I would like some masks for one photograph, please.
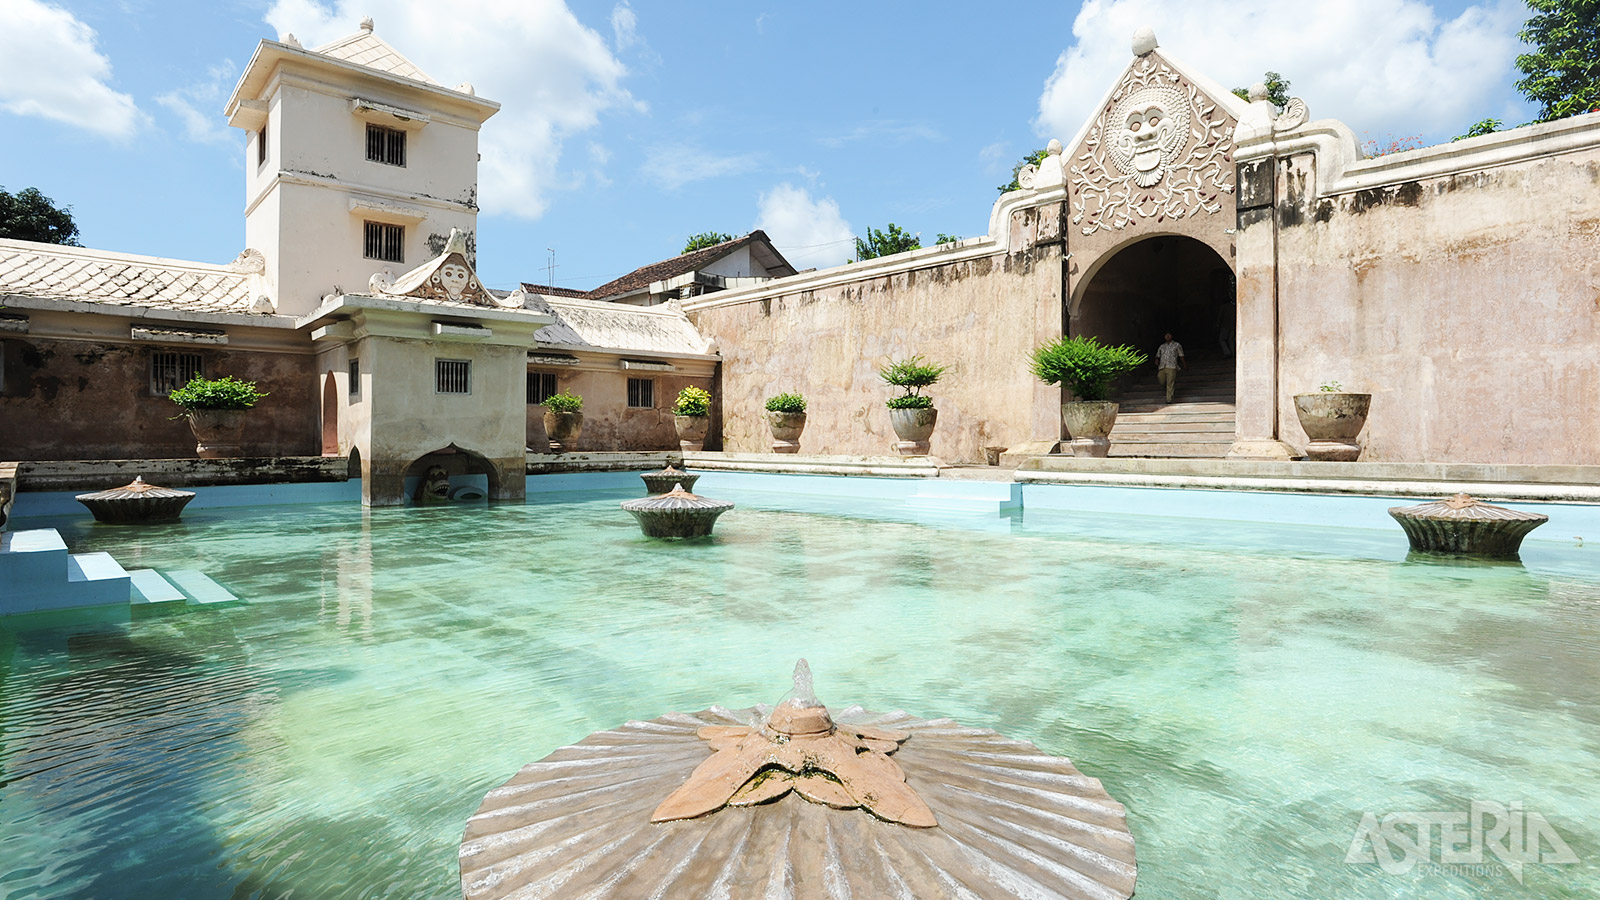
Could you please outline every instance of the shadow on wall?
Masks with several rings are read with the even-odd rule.
[[[404,477],[405,493],[408,503],[434,503],[447,501],[485,501],[498,490],[500,477],[494,465],[487,458],[473,451],[461,448],[453,444],[431,452],[417,459],[408,466]]]

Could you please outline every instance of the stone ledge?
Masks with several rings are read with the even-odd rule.
[[[691,470],[758,472],[777,474],[847,475],[906,478],[936,478],[948,466],[936,457],[861,456],[700,452],[681,453],[682,464]]]
[[[30,492],[102,490],[122,486],[141,476],[150,482],[169,487],[326,482],[344,482],[348,480],[348,459],[322,456],[219,459],[76,460],[17,462],[17,490]]]
[[[617,452],[527,453],[525,475],[585,472],[637,471],[665,468],[669,461],[677,462],[681,456],[675,452],[663,451],[621,451]]]

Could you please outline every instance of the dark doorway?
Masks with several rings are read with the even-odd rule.
[[[1223,356],[1220,335],[1234,314],[1235,283],[1231,268],[1214,250],[1199,240],[1170,235],[1144,239],[1123,248],[1091,275],[1069,324],[1069,335],[1093,335],[1110,344],[1130,344],[1149,355],[1162,343],[1163,333],[1171,332],[1189,355],[1212,358]]]

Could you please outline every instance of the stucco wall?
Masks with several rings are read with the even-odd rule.
[[[584,425],[575,449],[581,451],[677,450],[678,444],[672,408],[679,391],[691,385],[714,391],[713,364],[709,362],[691,372],[631,372],[618,368],[616,361],[602,358],[593,363],[571,368],[530,367],[529,371],[556,373],[558,390],[571,392],[583,398]],[[526,404],[527,446],[535,452],[547,452],[548,442],[543,423],[545,408],[542,404]],[[628,408],[627,381],[632,377],[654,379],[654,408]]]
[[[743,293],[738,302],[716,301],[690,311],[702,333],[715,340],[723,358],[720,397],[724,449],[735,452],[769,451],[771,438],[764,411],[764,399],[781,392],[801,392],[808,400],[808,422],[801,440],[801,453],[887,454],[896,440],[883,402],[895,392],[877,377],[880,365],[917,354],[951,367],[940,383],[928,389],[940,414],[931,454],[952,462],[982,462],[984,446],[1014,446],[1026,440],[1059,438],[1059,390],[1038,383],[1027,371],[1027,354],[1036,344],[1061,335],[1063,311],[1060,202],[1015,213],[1008,225],[1016,235],[1006,251],[954,260],[961,249],[915,253],[889,273],[804,290],[807,275],[781,280],[767,290]]]
[[[318,452],[314,365],[311,355],[198,345],[161,345],[125,342],[60,340],[21,336],[5,339],[5,385],[0,400],[0,458],[32,460],[157,458],[195,457],[195,439],[185,420],[171,419],[181,411],[166,398],[151,392],[151,353],[165,350],[200,354],[208,378],[229,375],[256,382],[269,395],[251,412],[242,447],[247,456],[308,456]]]
[[[1281,341],[1278,404],[1283,439],[1299,450],[1307,441],[1293,411],[1293,393],[1312,391],[1328,379],[1374,395],[1363,460],[1558,464],[1600,464],[1600,421],[1595,404],[1600,392],[1600,148],[1519,163],[1319,197],[1311,153],[1278,161],[1277,256]]]

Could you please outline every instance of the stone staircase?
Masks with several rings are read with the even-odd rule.
[[[193,570],[168,571],[164,576],[152,569],[126,570],[109,554],[103,552],[71,554],[55,528],[0,533],[0,616],[92,607],[142,605],[184,601],[188,606],[238,602],[237,598],[204,574]]]
[[[1189,358],[1187,368],[1180,370],[1173,403],[1167,403],[1153,366],[1140,370],[1135,381],[1121,391],[1119,415],[1110,435],[1109,457],[1153,457],[1224,458],[1235,435],[1235,359],[1216,356]]]

